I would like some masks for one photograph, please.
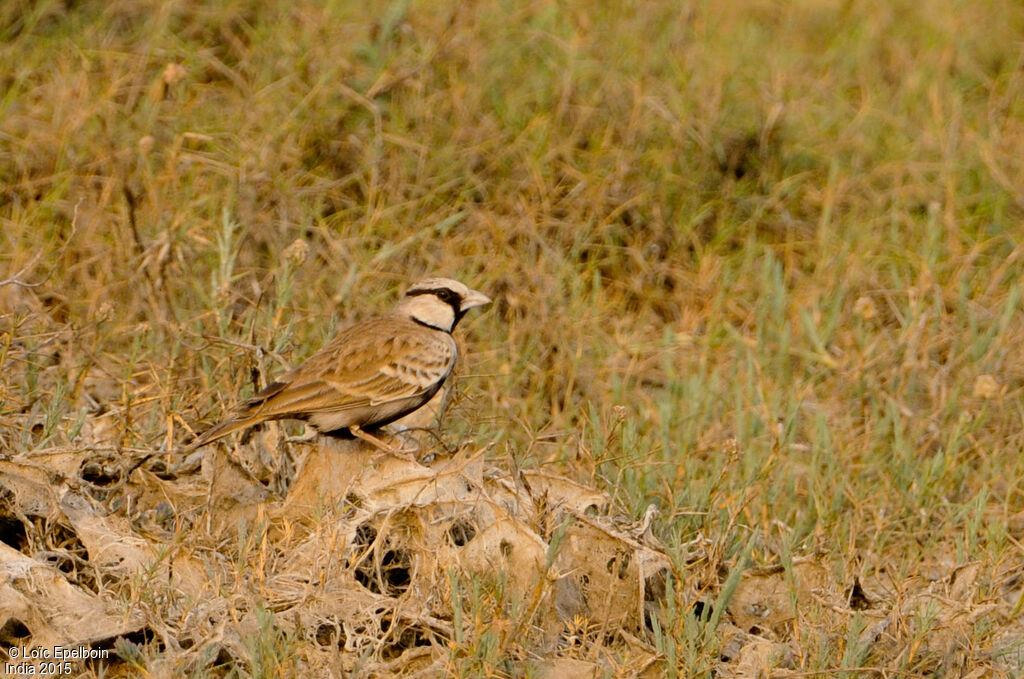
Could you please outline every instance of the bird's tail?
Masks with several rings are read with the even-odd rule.
[[[222,421],[215,425],[202,434],[194,441],[186,447],[185,452],[190,453],[201,447],[260,422],[262,418],[249,416],[239,416]]]
[[[275,381],[249,399],[237,405],[233,411],[232,416],[215,425],[201,435],[187,447],[185,452],[190,453],[198,448],[245,428],[270,419],[279,419],[283,414],[280,410],[268,412],[266,406],[269,399],[281,391],[287,386],[287,382]]]
[[[237,416],[220,422],[202,434],[188,445],[169,451],[153,451],[134,462],[127,470],[127,475],[140,467],[156,455],[171,452],[182,455],[188,455],[201,447],[261,421],[258,417],[252,417]]]

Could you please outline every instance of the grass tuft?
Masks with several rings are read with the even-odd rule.
[[[451,275],[495,297],[495,305],[459,327],[465,351],[443,437],[494,443],[521,467],[556,462],[566,475],[600,485],[636,520],[653,504],[661,511],[653,530],[677,560],[678,575],[713,602],[702,617],[681,597],[651,628],[667,676],[709,675],[720,660],[731,589],[751,567],[779,567],[794,616],[763,634],[795,651],[764,662],[806,674],[842,667],[850,675],[963,671],[1020,672],[1020,549],[1024,510],[1021,221],[1024,217],[1024,82],[1020,68],[1024,10],[1014,2],[771,3],[478,3],[467,6],[401,1],[389,5],[245,0],[205,5],[116,0],[104,3],[10,1],[0,14],[0,452],[37,452],[76,442],[103,423],[119,447],[152,449],[181,439],[321,345],[336,329],[389,308],[404,283],[429,273]],[[452,676],[520,675],[542,649],[517,647],[503,625],[527,624],[476,584],[453,578]],[[872,607],[887,605],[894,623],[877,635],[870,614],[830,618],[800,593],[793,562],[813,555],[838,591],[865,584]],[[250,676],[280,675],[298,642],[269,623],[249,637]],[[956,568],[980,563],[977,586],[957,591],[965,628],[936,600],[917,611],[900,609],[906,590],[949,588]],[[690,564],[684,545],[709,539],[713,559]],[[486,633],[462,633],[484,615],[496,618]],[[971,618],[986,601],[1002,611]]]

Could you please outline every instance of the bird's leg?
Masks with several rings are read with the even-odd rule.
[[[353,425],[348,428],[352,435],[368,443],[389,454],[408,460],[415,461],[411,453],[403,449],[396,449],[378,438],[361,429],[358,425]]]
[[[399,442],[403,450],[411,453],[417,456],[423,451],[423,447],[420,442],[415,436],[421,429],[404,427],[397,423],[392,423],[381,429],[391,438]]]

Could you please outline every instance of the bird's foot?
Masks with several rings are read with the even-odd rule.
[[[404,459],[415,462],[415,451],[402,448],[396,448],[356,426],[351,426],[349,429],[352,435],[374,446],[387,454]]]

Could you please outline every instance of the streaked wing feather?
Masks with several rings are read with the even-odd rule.
[[[409,318],[392,314],[359,324],[342,331],[304,363],[290,371],[248,400],[236,406],[230,417],[215,425],[190,445],[192,449],[263,421],[284,418],[313,419],[317,426],[351,426],[328,418],[315,419],[318,413],[340,413],[352,410],[352,424],[361,423],[359,410],[389,417],[399,416],[422,405],[449,375],[457,359],[457,345],[449,333],[417,324]]]
[[[421,327],[411,322],[402,322],[395,319],[378,319],[350,329],[360,333],[344,331],[307,361],[281,378],[284,386],[261,401],[248,407],[248,413],[267,419],[295,416],[315,411],[342,411],[390,403],[424,394],[450,373],[456,359],[456,344],[449,335]]]
[[[281,418],[321,409],[335,400],[335,390],[329,385],[319,380],[302,383],[291,383],[264,401],[250,405],[247,410],[248,414],[257,415],[265,419]]]

